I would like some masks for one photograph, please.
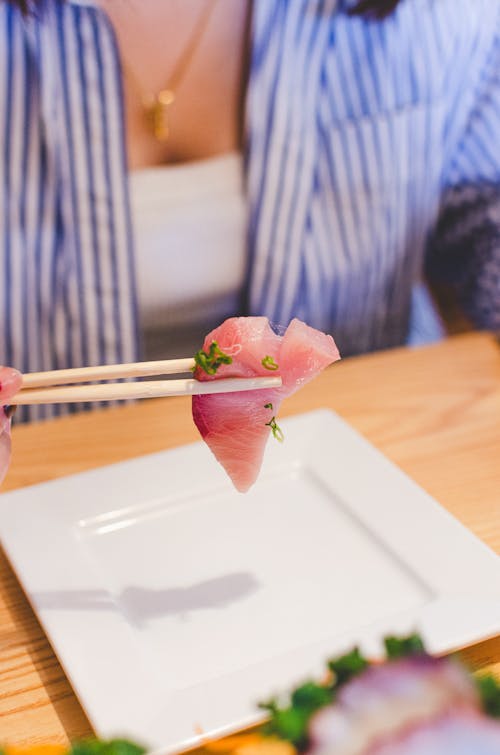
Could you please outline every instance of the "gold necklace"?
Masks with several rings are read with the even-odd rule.
[[[148,123],[156,139],[160,142],[166,142],[170,136],[169,117],[169,109],[176,99],[176,93],[184,78],[207,26],[217,0],[210,0],[205,6],[187,42],[174,66],[166,87],[157,92],[150,92],[144,95],[138,79],[133,70],[125,62],[124,67],[132,80],[139,94],[144,112]]]

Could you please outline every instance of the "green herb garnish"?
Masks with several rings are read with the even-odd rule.
[[[331,688],[320,685],[314,682],[309,681],[294,690],[291,698],[292,706],[314,711],[328,704],[332,701],[332,692]]]
[[[283,442],[284,438],[284,434],[282,430],[277,423],[274,415],[271,420],[264,425],[269,426],[275,439],[279,441],[279,442]]]
[[[308,711],[291,707],[281,709],[276,707],[272,712],[264,704],[258,707],[268,710],[271,714],[270,722],[266,723],[262,729],[264,736],[274,737],[291,742],[296,747],[300,750],[306,749],[307,743],[308,724],[310,719],[310,715]]]
[[[115,739],[106,741],[94,739],[88,739],[73,743],[68,755],[143,755],[146,751],[146,749],[138,745],[123,739]]]
[[[261,363],[263,367],[269,370],[275,371],[279,369],[279,365],[275,362],[272,356],[267,355],[262,359]]]
[[[289,706],[280,708],[274,699],[258,706],[270,713],[270,721],[264,728],[264,733],[270,736],[275,736],[291,742],[300,749],[304,748],[307,743],[307,731],[310,718],[317,710],[332,702],[333,697],[331,689],[313,682],[306,682],[296,689],[292,694]]]
[[[215,375],[219,367],[223,364],[232,364],[232,357],[221,351],[216,341],[212,341],[207,354],[202,348],[194,356],[195,364],[210,375]]]
[[[289,741],[302,752],[308,748],[308,730],[311,717],[318,710],[333,703],[339,688],[369,667],[370,664],[357,647],[350,652],[336,659],[332,659],[327,663],[332,678],[322,685],[309,681],[296,688],[291,694],[288,703],[280,707],[275,698],[258,706],[269,713],[269,720],[262,730],[263,734],[280,738]],[[400,639],[388,636],[385,641],[388,660],[395,657],[422,652],[423,644],[418,634]],[[485,706],[495,715],[494,711],[498,710],[496,706],[500,701],[500,687],[493,688],[491,682],[480,680],[486,690],[482,694]]]
[[[368,667],[369,663],[360,653],[359,648],[355,647],[352,651],[336,659],[332,659],[328,663],[329,670],[334,674],[335,682],[335,686],[342,685],[363,671]]]
[[[268,403],[264,405],[264,408],[272,410],[273,408],[273,407],[272,403]]]
[[[476,677],[476,681],[484,712],[489,715],[496,718],[500,718],[500,682],[495,679],[491,674]]]
[[[408,636],[400,638],[392,636],[389,636],[384,639],[384,643],[386,651],[387,659],[392,660],[413,655],[419,655],[425,653],[425,649],[422,640],[418,634],[412,634]]]

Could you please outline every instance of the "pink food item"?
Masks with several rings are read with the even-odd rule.
[[[4,478],[9,464],[11,447],[10,432],[10,419],[4,407],[15,393],[20,389],[22,381],[22,377],[20,373],[12,368],[0,367],[0,485]]]
[[[383,741],[366,751],[365,755],[500,755],[500,724],[482,714],[467,710],[460,709],[437,717],[430,721],[419,725],[402,732],[391,741]]]
[[[309,726],[309,755],[492,755],[500,753],[500,725],[480,712],[479,695],[471,677],[459,664],[451,659],[437,659],[424,655],[389,662],[380,666],[373,666],[340,688],[335,703],[324,708],[314,715]]]
[[[201,435],[233,481],[236,488],[241,492],[247,491],[257,478],[261,465],[265,446],[271,432],[280,437],[275,421],[282,400],[293,393],[317,375],[327,366],[341,357],[332,337],[310,327],[297,319],[292,320],[283,336],[275,334],[266,317],[240,317],[227,320],[206,336],[202,350],[208,353],[214,340],[222,352],[232,358],[232,364],[220,364],[215,375],[209,375],[198,366],[194,374],[199,381],[234,377],[281,376],[283,385],[277,389],[194,396],[192,403],[193,419]]]

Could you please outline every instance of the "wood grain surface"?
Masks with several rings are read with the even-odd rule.
[[[435,346],[412,350],[404,349],[350,359],[334,365],[311,384],[284,403],[282,416],[327,406],[338,412],[495,551],[500,554],[500,349],[494,337],[485,333],[455,337]],[[9,490],[197,440],[197,433],[191,421],[189,398],[155,400],[13,429],[14,459],[2,490]],[[5,557],[0,552],[0,741],[21,745],[62,742],[92,734],[92,730],[58,662]],[[500,636],[464,651],[464,656],[474,668],[489,669],[500,675]],[[43,558],[43,542],[36,558]]]

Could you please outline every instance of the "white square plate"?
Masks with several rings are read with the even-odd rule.
[[[237,493],[204,444],[198,443],[24,489],[0,496],[0,533],[4,547],[96,732],[102,736],[124,735],[167,753],[199,743],[201,734],[215,737],[260,720],[255,702],[323,670],[326,658],[359,642],[368,653],[377,653],[383,634],[420,629],[431,651],[446,651],[500,632],[500,559],[342,420],[326,409],[284,420],[285,444],[269,442],[260,479],[246,496]]]

